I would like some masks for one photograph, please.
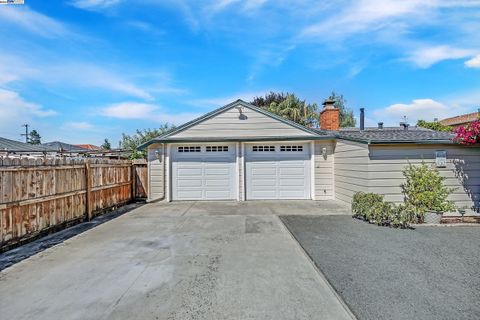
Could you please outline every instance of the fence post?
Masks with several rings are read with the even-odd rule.
[[[137,176],[135,160],[134,162],[132,159],[131,164],[131,200],[133,201],[136,197],[136,184]]]
[[[92,207],[92,201],[91,196],[92,196],[91,192],[92,186],[92,179],[90,163],[88,159],[87,159],[85,163],[85,168],[86,188],[86,221],[90,221],[92,217],[92,212],[93,208]]]

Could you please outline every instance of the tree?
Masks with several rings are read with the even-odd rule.
[[[101,146],[102,149],[107,150],[111,150],[111,144],[107,138],[106,139],[105,137],[104,142]]]
[[[255,97],[251,103],[256,106],[278,115],[284,118],[308,127],[318,126],[318,116],[319,118],[318,105],[315,103],[311,104],[307,104],[305,100],[301,100],[293,94],[285,93],[277,93],[271,92],[263,97]]]
[[[474,145],[480,143],[480,120],[475,120],[477,121],[472,122],[467,125],[463,126],[461,126],[455,129],[455,136],[454,140],[461,144],[468,145]]]
[[[453,130],[454,129],[450,126],[442,125],[440,122],[436,121],[432,122],[428,122],[424,120],[418,120],[417,122],[417,126],[437,131],[449,132]]]
[[[41,137],[39,133],[35,130],[32,130],[29,134],[29,136],[28,143],[36,145],[41,144]]]
[[[130,135],[123,133],[122,135],[122,139],[119,144],[120,148],[124,149],[130,152],[132,159],[138,159],[146,157],[146,152],[137,150],[140,145],[165,133],[176,128],[172,124],[165,123],[157,129],[147,129],[139,130],[137,129],[135,134]]]
[[[330,99],[335,101],[335,107],[336,107],[340,110],[339,115],[340,113],[339,126],[342,127],[355,127],[356,123],[356,119],[354,118],[353,111],[350,109],[346,107],[347,100],[346,100],[342,94],[338,95],[333,90],[332,93],[329,98]]]

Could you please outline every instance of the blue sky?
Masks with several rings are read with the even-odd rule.
[[[397,124],[405,114],[413,124],[419,118],[430,120],[478,110],[480,104],[480,0],[333,0],[329,1],[251,0],[190,1],[182,0],[78,0],[56,1],[25,0],[25,5],[1,5],[0,13],[0,136],[19,140],[23,122],[40,132],[44,141],[58,140],[73,143],[100,143],[107,137],[116,147],[122,132],[132,133],[138,128],[153,128],[164,122],[179,124],[238,98],[249,100],[270,90],[292,92],[310,102],[322,102],[333,90],[344,95],[357,116],[359,107],[366,107],[367,124],[372,125],[381,120],[388,125]]]

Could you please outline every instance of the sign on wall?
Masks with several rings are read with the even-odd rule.
[[[437,168],[445,168],[447,165],[447,160],[446,151],[436,151],[435,154],[435,164]]]

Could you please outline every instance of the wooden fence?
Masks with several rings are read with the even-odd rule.
[[[135,198],[145,197],[147,188],[146,166],[145,162],[133,162],[125,160],[87,159],[34,159],[2,158],[0,162],[0,250],[26,240],[33,238],[54,228],[59,228],[85,220],[89,220],[107,210],[124,204]]]

